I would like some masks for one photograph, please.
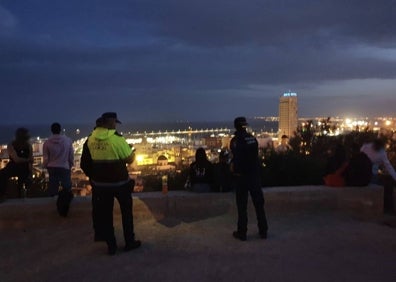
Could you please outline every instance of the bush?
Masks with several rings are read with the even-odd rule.
[[[306,185],[317,185],[322,184],[322,180],[325,163],[322,159],[317,159],[308,155],[304,156],[291,151],[283,154],[279,154],[275,152],[270,153],[264,160],[262,172],[262,186],[283,186]]]

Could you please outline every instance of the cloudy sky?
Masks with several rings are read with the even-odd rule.
[[[237,115],[256,116],[277,116],[279,97],[288,89],[299,95],[299,115],[304,117],[346,115],[365,116],[396,115],[396,0],[131,0],[22,0],[0,0],[0,65],[1,123],[64,122],[93,121],[103,111],[117,111],[121,119],[129,121],[198,121],[231,119]]]

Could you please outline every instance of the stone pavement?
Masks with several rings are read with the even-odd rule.
[[[250,210],[248,241],[244,242],[235,240],[231,235],[235,225],[235,209],[225,206],[212,212],[195,206],[197,216],[191,216],[194,212],[163,215],[154,213],[142,198],[134,198],[135,224],[136,236],[143,241],[142,248],[126,253],[122,251],[123,241],[118,205],[115,205],[115,229],[120,249],[115,256],[107,256],[105,244],[93,242],[90,214],[91,210],[90,197],[74,199],[69,216],[65,219],[56,214],[54,198],[25,199],[8,200],[0,205],[0,281],[190,281],[385,281],[396,282],[396,216],[361,218],[340,211],[328,210],[280,209],[268,208],[267,213],[270,228],[268,240],[259,239],[255,222],[254,213]]]

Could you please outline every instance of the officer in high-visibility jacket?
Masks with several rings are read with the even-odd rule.
[[[121,123],[117,118],[117,114],[113,112],[106,112],[101,116],[102,122],[101,126],[96,127],[88,138],[87,143],[83,150],[89,150],[88,154],[91,156],[85,160],[87,163],[81,164],[85,171],[89,171],[90,182],[95,193],[96,200],[93,203],[95,212],[94,217],[94,221],[95,235],[99,236],[107,243],[109,255],[114,255],[117,250],[117,246],[113,224],[113,215],[114,197],[118,200],[121,210],[123,231],[125,243],[125,252],[140,247],[141,242],[135,239],[132,209],[132,200],[131,193],[133,182],[129,177],[128,171],[126,165],[134,162],[134,153],[131,147],[126,141],[124,137],[117,133],[116,128],[116,123]]]

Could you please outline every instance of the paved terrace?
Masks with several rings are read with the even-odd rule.
[[[69,216],[65,218],[59,217],[55,211],[55,198],[12,199],[0,204],[0,281],[239,281],[396,281],[396,217],[382,214],[383,189],[377,186],[361,188],[331,188],[318,186],[265,188],[266,208],[270,227],[268,240],[259,239],[251,203],[249,212],[250,220],[247,242],[236,241],[231,235],[235,225],[236,212],[233,194],[194,194],[182,191],[171,191],[166,197],[160,193],[134,194],[134,208],[136,236],[144,242],[141,248],[127,253],[122,252],[123,243],[119,209],[115,205],[115,228],[120,248],[119,252],[111,257],[106,254],[107,247],[102,243],[94,243],[90,216],[91,206],[89,197],[75,197]]]

